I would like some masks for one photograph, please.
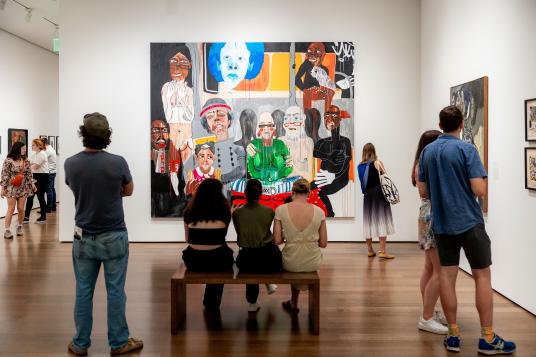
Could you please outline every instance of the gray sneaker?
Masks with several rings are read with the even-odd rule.
[[[6,229],[4,234],[4,238],[7,239],[12,239],[13,237],[13,235],[9,229]]]
[[[142,340],[135,339],[131,337],[130,337],[127,342],[126,344],[119,348],[113,349],[111,349],[111,355],[114,356],[130,352],[136,350],[140,349],[144,346]]]
[[[23,234],[22,225],[18,225],[16,229],[16,235],[19,236],[23,236]]]

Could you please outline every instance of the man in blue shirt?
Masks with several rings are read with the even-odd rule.
[[[85,150],[65,160],[65,181],[74,194],[76,209],[74,238],[72,255],[76,284],[76,299],[74,313],[76,332],[67,349],[75,355],[86,356],[91,343],[93,295],[101,264],[103,265],[107,292],[108,340],[111,350],[111,355],[123,354],[143,347],[143,341],[130,337],[125,314],[126,295],[124,289],[126,277],[129,252],[128,243],[128,235],[124,219],[122,198],[133,194],[133,181],[126,161],[123,157],[103,151],[110,143],[111,130],[106,117],[98,112],[84,115],[84,121],[79,130]]]
[[[441,301],[449,326],[449,334],[445,337],[444,344],[448,351],[460,352],[460,332],[456,323],[457,301],[455,288],[461,249],[462,247],[470,264],[476,287],[476,303],[482,329],[482,337],[479,342],[478,352],[489,355],[514,353],[516,347],[514,343],[504,340],[494,333],[492,328],[493,308],[490,265],[491,265],[491,242],[487,235],[481,210],[475,197],[483,197],[486,191],[486,181],[487,175],[476,149],[473,145],[460,140],[460,134],[463,128],[463,115],[456,106],[448,106],[439,113],[439,125],[444,134],[423,149],[419,162],[419,191],[422,197],[429,197],[432,204],[432,229],[436,238],[439,257],[442,268],[440,281]]]

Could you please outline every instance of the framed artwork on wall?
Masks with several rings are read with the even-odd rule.
[[[150,127],[151,147],[147,148],[151,155],[151,217],[181,217],[185,206],[205,178],[215,178],[222,182],[224,195],[235,205],[246,203],[244,190],[247,179],[254,178],[261,181],[263,190],[259,203],[273,209],[281,205],[291,193],[292,183],[301,178],[311,183],[310,202],[318,206],[329,217],[353,217],[355,213],[355,179],[353,158],[354,136],[354,86],[356,45],[352,42],[191,42],[187,43],[150,43]]]
[[[28,143],[28,130],[26,129],[17,129],[9,128],[8,131],[8,152],[10,151],[13,144],[19,141],[24,142],[27,147]]]
[[[525,140],[531,142],[536,142],[536,98],[525,100],[525,104],[524,108],[525,116],[524,120],[525,124]]]
[[[56,137],[54,136],[48,136],[48,142],[51,147],[55,150],[56,150]]]
[[[59,136],[56,136],[55,139],[56,146],[55,151],[56,149],[56,155],[59,155]]]
[[[455,105],[462,111],[464,118],[464,128],[461,135],[463,140],[474,145],[486,170],[488,170],[488,77],[484,77],[452,87],[450,89],[450,104]],[[486,214],[488,206],[488,194],[487,191],[484,197],[478,199],[482,211]]]
[[[534,148],[525,148],[525,188],[531,190],[536,190],[536,147]]]

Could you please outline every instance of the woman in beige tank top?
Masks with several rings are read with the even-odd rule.
[[[274,223],[274,242],[278,245],[285,243],[282,253],[283,263],[283,268],[288,271],[295,272],[309,272],[316,271],[320,266],[322,255],[320,248],[325,248],[327,244],[327,232],[324,212],[318,207],[307,202],[310,190],[309,183],[304,179],[300,179],[293,184],[292,193],[292,202],[281,206],[276,209]],[[299,312],[298,305],[298,298],[302,286],[291,286],[292,295],[291,300],[282,303],[283,307],[288,310],[295,313]]]

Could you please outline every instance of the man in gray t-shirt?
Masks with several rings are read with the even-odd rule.
[[[130,337],[125,311],[126,297],[124,286],[126,279],[129,252],[128,239],[121,198],[133,194],[133,182],[127,163],[123,157],[103,151],[110,143],[111,130],[105,116],[98,113],[84,115],[84,121],[79,130],[85,149],[65,161],[65,171],[66,183],[73,191],[76,206],[74,238],[72,255],[76,282],[76,299],[74,315],[76,332],[68,346],[69,351],[77,355],[86,355],[91,344],[92,314],[92,299],[101,264],[103,264],[107,291],[108,331],[108,339],[112,356],[143,348],[143,341]]]

